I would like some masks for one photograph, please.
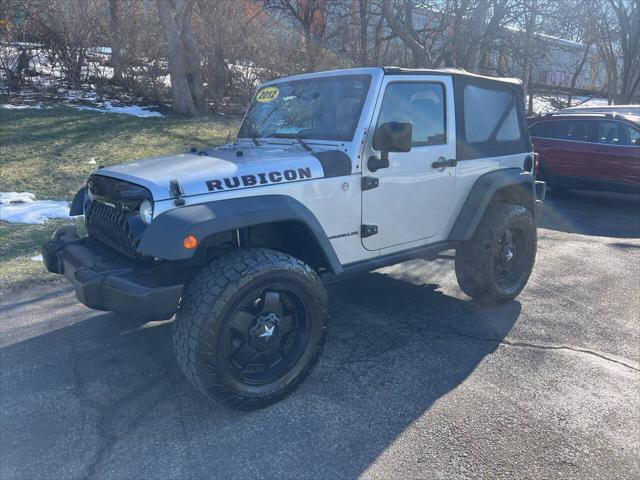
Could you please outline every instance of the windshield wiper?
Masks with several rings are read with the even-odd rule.
[[[257,139],[255,135],[253,135],[252,134],[251,139],[256,146],[261,146],[261,144]]]
[[[292,138],[295,138],[302,146],[306,151],[312,151],[312,148],[297,135],[296,135]]]
[[[306,151],[312,151],[312,149],[299,135],[295,134],[278,133],[274,133],[271,137],[280,138],[291,138],[296,140],[305,150]]]

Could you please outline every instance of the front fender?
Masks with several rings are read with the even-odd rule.
[[[137,249],[143,254],[167,260],[184,260],[193,257],[195,251],[183,248],[183,238],[188,235],[194,235],[200,242],[215,234],[246,227],[285,221],[299,221],[307,227],[316,240],[332,273],[341,273],[342,267],[334,249],[317,219],[310,210],[293,198],[281,195],[267,195],[223,200],[177,208],[163,213],[153,220],[143,234]]]

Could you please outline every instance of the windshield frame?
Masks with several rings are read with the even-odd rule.
[[[239,127],[236,141],[246,139],[251,140],[256,139],[274,141],[292,139],[316,140],[323,142],[349,142],[353,140],[356,131],[367,102],[374,79],[372,74],[368,72],[355,72],[347,74],[343,74],[312,76],[305,78],[285,78],[263,84],[258,87]],[[363,93],[350,131],[344,134],[328,135],[300,135],[296,133],[288,134],[278,134],[275,132],[269,136],[249,135],[253,132],[243,132],[243,129],[257,103],[256,97],[263,90],[270,87],[277,87],[281,84],[307,83],[312,81],[317,82],[328,82],[338,80],[344,81],[357,80],[363,80]]]

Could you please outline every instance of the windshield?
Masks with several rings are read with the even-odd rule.
[[[281,82],[262,88],[256,94],[238,134],[239,138],[308,138],[324,140],[350,141],[353,137],[368,89],[371,77],[367,75],[350,75]]]

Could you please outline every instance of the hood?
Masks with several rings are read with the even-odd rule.
[[[95,174],[116,178],[140,185],[150,190],[155,201],[171,198],[169,187],[171,180],[178,180],[185,196],[265,186],[273,184],[308,180],[332,176],[336,173],[344,175],[351,173],[351,161],[343,151],[331,150],[307,152],[288,145],[264,145],[245,148],[225,146],[203,151],[207,154],[189,153],[153,157],[98,169]],[[325,175],[326,170],[330,170],[330,175]]]

